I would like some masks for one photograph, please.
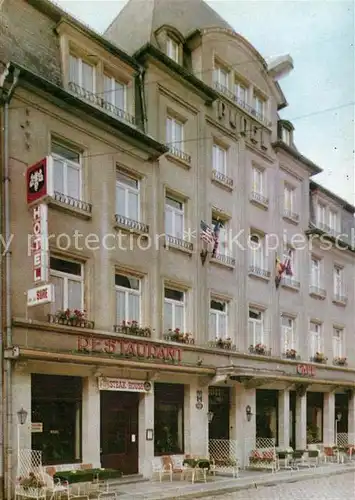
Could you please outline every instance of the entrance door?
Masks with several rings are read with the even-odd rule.
[[[101,466],[105,468],[112,468],[121,470],[123,474],[133,474],[138,473],[138,416],[139,394],[137,393],[106,391],[101,391]]]

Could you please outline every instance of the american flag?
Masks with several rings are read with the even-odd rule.
[[[200,239],[208,243],[214,243],[215,239],[214,231],[203,221],[201,221],[200,226]]]

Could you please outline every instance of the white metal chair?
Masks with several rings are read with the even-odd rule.
[[[164,476],[168,476],[169,477],[171,482],[172,482],[173,476],[172,464],[166,463],[163,462],[162,457],[154,457],[151,463],[152,465],[152,478],[156,475],[160,476],[158,477],[161,483]]]

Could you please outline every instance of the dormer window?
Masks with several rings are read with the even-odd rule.
[[[169,57],[177,63],[179,63],[179,45],[176,41],[169,37],[167,39],[167,53],[168,57]]]
[[[229,72],[219,64],[215,63],[214,73],[213,76],[215,87],[220,91],[225,92],[229,87]]]
[[[281,132],[281,138],[283,142],[289,146],[291,145],[291,131],[287,128],[286,127],[282,127]]]
[[[69,75],[69,81],[90,92],[95,93],[95,67],[85,61],[81,58],[70,54]]]
[[[110,76],[105,74],[104,77],[104,100],[119,109],[125,111],[127,110],[127,85],[121,82]]]

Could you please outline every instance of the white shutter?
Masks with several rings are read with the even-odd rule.
[[[174,328],[179,328],[182,332],[184,329],[184,305],[182,304],[174,304],[175,314],[175,323]]]
[[[256,322],[254,323],[255,339],[255,344],[264,343],[264,338],[265,332],[263,332],[263,327],[262,323],[258,322]]]
[[[133,192],[129,190],[127,190],[128,202],[128,217],[136,221],[139,221],[140,217],[139,216],[139,196],[137,192]]]
[[[173,329],[173,318],[172,311],[173,307],[171,303],[167,302],[164,302],[164,328],[166,332],[170,329]]]
[[[227,316],[224,314],[219,314],[218,317],[218,323],[219,321],[218,330],[218,336],[222,338],[226,338],[227,336]]]
[[[64,162],[56,158],[55,158],[53,162],[54,178],[54,190],[64,194]]]
[[[80,169],[70,165],[71,164],[67,164],[67,192],[68,196],[69,196],[76,199],[81,199],[81,188],[80,190],[81,184],[81,175]]]
[[[116,294],[116,319],[117,325],[121,324],[124,321],[126,321],[126,305],[125,292],[121,291],[117,291]]]
[[[136,321],[140,324],[140,296],[136,294],[130,293],[128,295],[128,301],[129,321]]]
[[[215,340],[217,336],[217,316],[215,312],[214,311],[210,311],[209,320],[209,339],[211,340]]]
[[[64,279],[56,276],[51,276],[51,280],[54,285],[55,308],[55,312],[64,309]]]

